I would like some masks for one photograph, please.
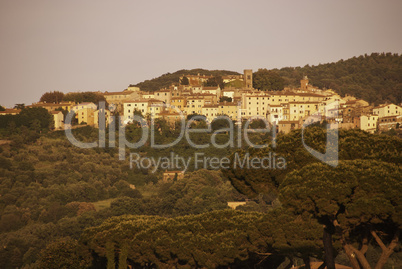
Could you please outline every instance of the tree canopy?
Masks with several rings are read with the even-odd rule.
[[[144,81],[131,86],[139,86],[141,90],[146,91],[156,91],[161,89],[166,88],[176,83],[177,84],[182,76],[191,75],[196,75],[200,74],[210,76],[238,75],[238,72],[223,70],[213,70],[197,69],[193,69],[189,70],[183,69],[184,70],[179,70],[173,73],[168,73],[164,74],[159,77]]]
[[[367,101],[370,103],[381,104],[387,102],[398,104],[402,102],[402,55],[387,53],[373,53],[370,55],[364,55],[331,63],[321,64],[314,66],[307,65],[303,67],[287,67],[276,70],[285,81],[285,86],[294,87],[300,87],[300,79],[307,74],[311,84],[323,89],[332,89],[342,95],[348,94]]]
[[[94,92],[72,92],[74,93],[69,93],[64,96],[63,101],[70,101],[78,103],[87,102],[92,102],[97,105],[98,105],[100,101],[106,101],[104,96],[100,93]]]
[[[330,229],[334,229],[336,234],[340,236],[343,247],[354,267],[358,268],[359,262],[365,269],[372,268],[364,255],[371,236],[383,250],[375,268],[382,268],[397,245],[400,230],[402,226],[402,183],[400,179],[402,172],[401,168],[394,164],[372,160],[354,160],[352,161],[341,161],[338,166],[334,168],[322,163],[315,163],[306,166],[289,174],[280,187],[280,199],[284,206],[289,208],[297,214],[308,213]],[[359,246],[364,248],[359,250]],[[388,247],[384,246],[388,243]]]
[[[225,83],[223,81],[222,76],[215,76],[207,80],[204,84],[204,86],[209,87],[215,87],[219,86],[222,90],[225,86]]]
[[[277,71],[264,69],[259,69],[258,71],[253,73],[253,87],[260,90],[267,91],[280,91],[284,89],[284,80],[279,74]]]
[[[302,130],[295,130],[288,134],[277,136],[274,145],[270,139],[262,141],[269,146],[262,149],[249,148],[237,151],[237,153],[242,159],[248,153],[250,157],[260,157],[269,156],[270,152],[282,157],[286,160],[286,169],[267,169],[262,171],[257,169],[238,168],[236,170],[232,164],[229,169],[223,171],[224,175],[228,177],[231,181],[234,187],[242,193],[252,197],[262,193],[276,192],[278,187],[283,181],[288,173],[301,168],[308,164],[320,161],[312,156],[305,148],[303,144],[302,134]],[[346,160],[364,159],[375,160],[379,160],[392,163],[402,163],[402,138],[394,137],[378,134],[372,134],[359,130],[341,130],[338,131],[339,137],[339,160]],[[326,130],[318,127],[304,129],[304,140],[307,145],[324,154],[326,145]],[[235,161],[233,153],[231,162]]]
[[[40,102],[51,103],[58,103],[62,102],[64,97],[64,93],[59,91],[53,91],[51,92],[47,92],[42,95],[40,99]]]
[[[189,80],[186,76],[182,76],[184,77],[180,80],[180,84],[183,85],[189,85]]]

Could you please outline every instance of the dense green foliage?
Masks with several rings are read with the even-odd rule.
[[[97,105],[102,101],[106,101],[104,96],[103,95],[103,94],[95,92],[74,92],[66,94],[63,98],[63,101],[69,101],[77,103],[87,102],[91,102]]]
[[[402,172],[401,168],[394,164],[370,160],[356,160],[352,161],[341,161],[336,168],[320,163],[308,165],[288,175],[284,183],[280,186],[281,200],[285,207],[291,209],[297,214],[309,213],[330,230],[334,230],[336,235],[340,236],[343,247],[354,266],[360,264],[365,268],[369,268],[369,263],[364,255],[366,250],[358,250],[355,246],[364,246],[371,239],[368,235],[372,235],[380,246],[389,244],[389,246],[382,249],[382,254],[377,262],[376,268],[382,268],[397,245],[400,230],[402,226],[402,185],[401,178]]]
[[[262,149],[254,149],[242,150],[237,153],[243,157],[246,153],[250,153],[250,158],[254,156],[260,157],[269,156],[270,152],[275,153],[277,157],[281,156],[286,159],[286,169],[267,169],[262,173],[257,169],[231,169],[224,171],[226,175],[231,181],[234,186],[242,193],[252,196],[262,193],[276,192],[278,187],[283,181],[288,173],[301,168],[311,163],[319,162],[319,160],[312,156],[305,148],[303,144],[302,134],[302,130],[296,130],[287,135],[280,135],[276,138],[275,145],[271,144],[267,147]],[[339,130],[339,160],[346,160],[364,159],[375,160],[379,160],[392,163],[402,163],[402,139],[385,135],[378,134],[372,135],[360,130]],[[326,131],[318,126],[313,128],[308,128],[304,130],[304,140],[307,145],[324,154],[326,143]],[[265,143],[271,143],[268,139]],[[234,161],[234,155],[231,160]]]
[[[26,143],[31,143],[35,141],[40,137],[41,133],[45,133],[52,129],[54,125],[53,117],[46,109],[42,108],[23,108],[19,114],[15,115],[4,115],[0,116],[0,138],[10,139],[15,147],[22,147]]]
[[[211,70],[213,71],[202,69],[195,69],[187,70],[183,69],[172,73],[166,73],[159,77],[144,81],[133,85],[139,87],[143,91],[156,91],[160,89],[169,87],[173,84],[178,84],[181,76],[202,74],[203,75],[221,76],[228,75],[238,75],[237,72],[222,70]]]
[[[378,104],[388,102],[398,104],[402,102],[402,55],[387,53],[373,53],[370,55],[366,55],[339,61],[335,63],[320,64],[316,66],[292,67],[283,68],[277,71],[281,77],[285,78],[285,85],[288,86],[300,87],[300,79],[307,74],[311,84],[323,89],[332,89],[342,95],[349,94],[357,97],[372,103]]]
[[[225,82],[224,84],[222,76],[215,76],[207,80],[204,84],[204,86],[209,87],[215,87],[219,86],[222,90],[225,86]]]
[[[259,69],[258,71],[253,73],[253,87],[260,90],[267,91],[279,91],[283,90],[284,86],[284,79],[279,75],[277,71],[270,70],[264,69]]]
[[[227,201],[244,200],[245,197],[239,194],[228,181],[223,179],[218,171],[199,170],[193,173],[187,171],[184,179],[169,183],[157,183],[162,177],[162,171],[152,172],[130,167],[128,161],[119,161],[117,148],[93,149],[81,149],[74,146],[67,140],[62,130],[45,135],[37,136],[36,140],[0,145],[0,245],[6,247],[0,249],[0,268],[13,268],[34,263],[40,258],[40,263],[49,264],[56,260],[60,262],[68,256],[84,255],[76,251],[73,240],[78,240],[84,228],[98,225],[108,217],[129,214],[159,215],[169,217],[197,214],[227,208]],[[73,130],[74,135],[79,141],[88,142],[98,139],[98,130],[90,127],[84,127]],[[172,148],[159,151],[148,146],[143,147],[142,152],[148,151],[149,156],[169,156]],[[182,143],[173,149],[184,156],[193,156],[195,149]],[[162,132],[156,136],[156,141],[161,142],[171,139],[176,131],[166,132],[166,126],[160,126]],[[127,137],[135,139],[138,128],[132,126],[127,128]],[[17,142],[24,135],[18,132],[6,137]],[[193,137],[196,142],[210,141],[210,133],[205,136]],[[228,148],[213,152],[216,156],[223,156],[229,154]],[[107,200],[111,206],[96,210],[94,205],[102,204]],[[62,253],[56,250],[64,246],[69,249]],[[205,149],[205,154],[211,154],[213,148]],[[269,209],[266,205],[260,209],[257,205],[258,210],[263,211]],[[220,135],[219,139],[227,140],[226,135]],[[132,189],[131,184],[135,185],[138,189]],[[57,255],[48,254],[55,250]],[[167,124],[162,121],[156,124]]]
[[[334,168],[322,163],[310,154],[303,146],[302,130],[295,130],[289,134],[277,137],[276,144],[262,149],[242,150],[238,152],[243,156],[248,152],[253,157],[263,157],[274,151],[278,156],[285,157],[287,164],[286,169],[274,169],[266,170],[231,168],[223,172],[229,178],[234,186],[242,193],[252,197],[260,193],[270,193],[280,191],[281,195],[280,201],[284,204],[284,208],[296,214],[305,215],[310,215],[324,225],[323,243],[325,250],[325,260],[328,268],[334,268],[334,258],[342,246],[354,268],[371,268],[369,264],[377,264],[375,268],[383,268],[392,252],[399,250],[398,243],[399,233],[402,226],[400,211],[402,204],[400,195],[402,191],[400,163],[402,163],[402,139],[383,135],[373,135],[357,130],[339,130],[339,166]],[[326,131],[320,127],[314,127],[305,129],[304,138],[306,144],[321,152],[325,152],[325,145]],[[368,261],[366,254],[370,242],[375,240],[383,251],[377,261]],[[332,236],[339,236],[341,245],[335,247],[335,255],[333,253],[333,243],[337,243]]]
[[[63,101],[64,97],[64,93],[63,93],[59,91],[54,91],[50,92],[47,92],[42,95],[40,99],[40,102],[51,103],[59,103]]]
[[[182,76],[184,77],[180,80],[180,84],[183,85],[189,85],[189,80],[186,76]]]
[[[253,86],[258,89],[265,90],[281,90],[285,87],[300,87],[300,80],[307,75],[311,84],[322,89],[332,89],[342,95],[349,94],[372,103],[378,104],[388,102],[398,104],[402,102],[402,55],[387,53],[373,53],[370,55],[366,55],[338,61],[334,63],[320,64],[316,66],[307,65],[303,67],[288,67],[270,70],[260,69],[253,74]],[[199,74],[212,75],[216,77],[233,74],[238,74],[237,72],[216,70],[212,71],[201,69],[194,69],[190,70],[180,70],[173,73],[167,73],[159,77],[139,83],[135,85],[146,91],[154,91],[168,87],[173,83],[179,83],[180,77],[184,75],[195,75]],[[243,86],[242,81],[236,81],[226,85],[240,88]]]
[[[128,263],[134,266],[156,265],[160,267],[172,266],[176,268],[215,268],[221,266],[229,266],[233,268],[243,268],[265,260],[268,256],[272,256],[260,265],[266,268],[274,268],[280,264],[275,264],[275,256],[281,263],[284,256],[295,256],[312,255],[316,252],[320,253],[321,243],[316,231],[320,229],[320,224],[312,219],[302,219],[281,210],[277,210],[264,214],[253,212],[246,213],[230,210],[226,210],[174,218],[167,218],[144,216],[127,216],[112,218],[106,221],[102,225],[86,230],[81,240],[101,256],[107,255],[107,246],[111,241],[119,250],[122,245],[128,245]],[[307,240],[301,242],[297,236],[301,236]]]
[[[145,267],[210,268],[222,267],[239,268],[277,268],[281,263],[292,265],[293,261],[308,263],[310,258],[323,260],[325,244],[322,240],[322,225],[330,226],[328,220],[337,220],[336,227],[340,232],[332,232],[335,253],[346,252],[360,244],[367,246],[365,259],[372,265],[379,260],[388,262],[388,266],[398,263],[398,256],[387,257],[399,250],[397,242],[390,252],[374,249],[374,235],[364,239],[366,232],[375,232],[383,243],[390,246],[401,225],[400,170],[402,143],[400,138],[382,135],[374,135],[355,130],[339,132],[339,152],[341,161],[338,168],[330,168],[312,157],[302,146],[300,130],[277,137],[276,144],[263,149],[249,148],[243,139],[241,149],[233,147],[195,149],[184,139],[174,146],[163,149],[152,148],[149,140],[142,148],[126,150],[126,160],[120,162],[117,148],[103,148],[81,149],[74,146],[67,140],[63,131],[40,132],[40,119],[36,124],[4,129],[1,136],[13,142],[0,145],[0,247],[0,268],[124,268],[129,265],[139,268]],[[165,183],[161,181],[163,171],[130,166],[128,155],[133,152],[145,157],[169,157],[172,152],[187,159],[197,153],[220,158],[233,154],[236,149],[242,157],[246,152],[253,156],[266,156],[271,151],[286,158],[287,169],[235,169],[223,171],[195,168],[193,159],[183,178]],[[165,144],[177,139],[180,130],[171,128],[165,120],[154,120],[156,144]],[[325,130],[319,127],[307,128],[304,137],[307,144],[323,153],[325,147]],[[190,134],[191,141],[198,144],[210,144],[213,137],[221,146],[229,141],[229,134],[225,132]],[[89,126],[72,130],[78,141],[91,142],[98,139],[98,130]],[[125,128],[127,139],[132,142],[139,141],[142,129],[133,123]],[[271,142],[269,134],[251,133],[250,137],[256,143]],[[227,201],[243,201],[248,197],[256,197],[234,210],[228,210]],[[228,121],[220,120],[213,123],[212,130],[228,127]],[[192,123],[192,129],[205,128],[205,121]],[[265,127],[262,121],[255,121],[250,125],[254,128]],[[35,140],[24,140],[29,132],[35,133]],[[373,258],[366,253],[374,253]]]

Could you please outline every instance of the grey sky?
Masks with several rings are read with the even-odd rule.
[[[242,72],[246,68],[279,68],[287,66],[300,66],[331,62],[373,52],[383,52],[402,53],[402,15],[402,0],[373,1],[369,0],[327,1],[322,0],[286,1],[230,1],[216,0],[212,1],[178,0],[166,1],[138,0],[114,1],[98,0],[94,1],[72,0],[0,0],[0,105],[10,107],[17,103],[29,104],[38,101],[43,92],[57,90],[64,92],[75,91],[118,91],[138,82],[181,69],[203,68],[208,69],[224,69]]]

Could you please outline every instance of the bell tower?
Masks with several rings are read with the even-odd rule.
[[[300,81],[301,85],[301,90],[307,90],[309,82],[309,80],[307,76],[304,76],[302,80]]]
[[[245,69],[244,72],[244,77],[243,79],[244,83],[244,87],[248,89],[252,89],[253,87],[253,76],[252,69]]]

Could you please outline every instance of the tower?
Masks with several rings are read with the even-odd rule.
[[[253,74],[251,69],[245,69],[244,72],[244,87],[248,89],[254,88],[253,87],[253,82],[252,78]]]
[[[301,81],[300,80],[301,86],[301,90],[307,90],[307,87],[309,83],[308,77],[306,76],[305,75]]]

